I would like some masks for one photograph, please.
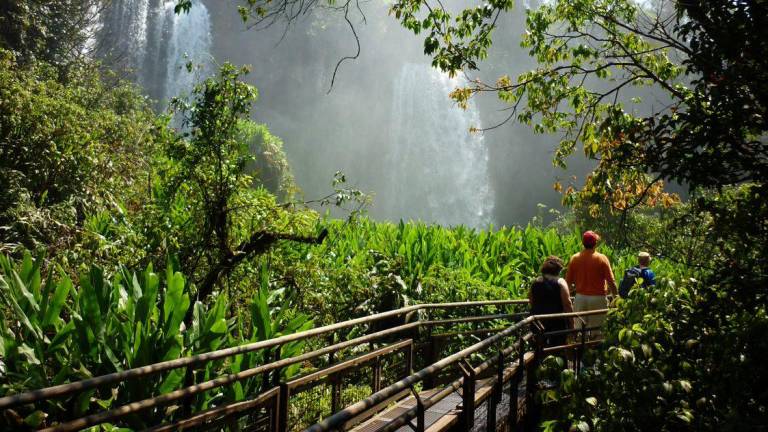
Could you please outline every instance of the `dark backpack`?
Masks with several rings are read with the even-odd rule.
[[[630,290],[637,283],[637,279],[642,277],[642,270],[638,267],[633,267],[626,270],[623,278],[619,286],[619,295],[622,297],[627,297]]]

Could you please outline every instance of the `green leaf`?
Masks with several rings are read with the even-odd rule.
[[[18,348],[19,353],[25,357],[28,363],[35,365],[40,365],[41,363],[37,357],[34,350],[26,344],[22,343]]]
[[[268,273],[265,265],[262,265],[260,276],[261,277],[259,290],[253,299],[251,307],[252,320],[255,328],[258,340],[266,340],[272,337],[272,327],[269,310],[268,299],[269,295],[268,280]]]
[[[28,426],[34,428],[39,428],[43,423],[47,415],[43,411],[37,410],[24,418],[24,423]]]
[[[34,323],[30,319],[19,304],[9,283],[7,282],[5,277],[0,277],[0,290],[4,295],[5,300],[11,307],[15,313],[15,318],[19,320],[37,339],[42,340],[43,336],[42,330]],[[12,274],[18,281],[18,277],[14,271]]]
[[[159,394],[165,394],[177,389],[180,387],[184,379],[185,373],[185,369],[176,369],[169,372],[163,381],[158,389]]]
[[[589,426],[586,422],[582,421],[580,421],[574,425],[576,430],[580,432],[588,432],[590,431],[590,427]]]
[[[48,301],[48,305],[45,312],[42,325],[45,328],[53,324],[60,319],[59,316],[62,309],[69,294],[72,289],[72,283],[68,276],[62,272],[61,278],[57,284],[52,298]]]
[[[29,290],[25,282],[19,277],[18,273],[14,272],[13,276],[15,280],[15,285],[23,297],[27,301],[23,303],[19,302],[19,305],[27,305],[31,311],[29,312],[37,312],[40,310],[38,304],[33,295]]]
[[[167,270],[166,281],[167,285],[166,290],[163,307],[163,313],[165,325],[164,332],[166,338],[171,338],[179,333],[180,324],[183,320],[190,305],[190,300],[188,295],[184,291],[185,284],[184,277],[178,272],[174,273],[169,265]]]

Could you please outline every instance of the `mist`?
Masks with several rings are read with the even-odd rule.
[[[277,23],[265,29],[249,29],[237,12],[238,1],[195,0],[189,15],[173,15],[173,0],[125,0],[118,2],[108,27],[131,34],[131,38],[120,40],[133,52],[137,80],[162,107],[169,98],[189,91],[194,80],[213,73],[222,62],[253,66],[246,80],[259,88],[260,96],[253,113],[253,119],[268,126],[272,133],[282,138],[295,177],[306,201],[331,193],[333,173],[343,170],[351,185],[374,196],[369,212],[376,219],[393,221],[414,219],[450,225],[462,224],[480,228],[524,224],[539,212],[539,203],[558,209],[560,196],[551,186],[557,179],[585,173],[593,162],[577,157],[567,171],[552,167],[551,159],[559,137],[533,134],[529,127],[511,122],[484,133],[471,133],[469,128],[486,128],[497,125],[509,115],[495,96],[477,96],[465,111],[448,98],[449,91],[463,84],[464,77],[451,78],[430,66],[431,59],[423,54],[422,38],[407,31],[388,13],[388,4],[380,1],[361,3],[361,10],[349,12],[360,44],[359,57],[342,62],[333,78],[334,69],[341,58],[357,53],[356,39],[340,12],[317,8],[289,24]],[[494,82],[502,74],[514,76],[535,66],[520,46],[520,35],[524,30],[525,4],[519,4],[514,11],[501,18],[488,60],[471,76]],[[200,66],[191,75],[184,66],[189,61]]]

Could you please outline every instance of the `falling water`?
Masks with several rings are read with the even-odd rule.
[[[200,0],[193,0],[189,13],[175,14],[174,9],[177,0],[115,0],[105,12],[103,22],[102,42],[108,45],[113,59],[134,70],[136,79],[154,99],[165,100],[190,92],[196,80],[206,76],[210,73],[211,55],[211,24],[208,10]],[[191,74],[186,67],[189,62],[196,67]]]
[[[413,219],[450,225],[462,224],[474,227],[485,227],[493,221],[494,195],[490,185],[488,165],[488,152],[481,135],[469,133],[470,127],[481,127],[478,109],[471,103],[466,111],[452,105],[446,94],[462,83],[424,64],[406,64],[396,80],[392,103],[392,124],[389,135],[390,146],[380,168],[384,170],[384,179],[377,188],[375,214],[392,220]],[[127,52],[137,80],[153,98],[162,102],[176,96],[188,94],[196,81],[211,73],[212,28],[209,12],[201,0],[193,0],[189,13],[175,14],[176,0],[113,0],[103,26],[109,29],[107,41]],[[192,74],[187,69],[188,62],[196,67]]]
[[[123,64],[131,70],[142,64],[146,53],[147,27],[149,8],[149,0],[117,0],[102,12],[102,22],[100,40],[105,44],[112,61]]]
[[[393,219],[414,219],[451,225],[463,224],[475,227],[486,227],[492,220],[494,201],[488,170],[488,152],[481,135],[469,131],[471,127],[481,127],[478,109],[471,103],[466,111],[451,103],[447,94],[462,83],[457,79],[451,79],[445,74],[424,64],[405,64],[396,83],[393,107],[391,138],[392,147],[386,163],[390,186],[388,195],[380,198],[389,217]]]
[[[166,1],[164,5],[165,11],[165,34],[167,38],[166,69],[164,98],[168,99],[189,93],[197,79],[207,76],[210,70],[211,56],[211,27],[210,18],[207,8],[200,1],[194,0],[188,14],[178,14],[174,13],[175,1]],[[192,73],[186,68],[188,63],[195,68]]]

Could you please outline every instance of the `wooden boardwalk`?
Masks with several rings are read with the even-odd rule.
[[[467,432],[532,430],[537,415],[532,396],[535,390],[531,377],[544,357],[557,352],[570,352],[575,360],[600,341],[585,341],[586,328],[567,330],[581,342],[559,347],[546,347],[543,321],[551,319],[578,319],[588,315],[605,314],[607,310],[545,315],[527,315],[527,300],[497,300],[414,305],[269,339],[144,366],[0,398],[0,415],[22,413],[70,404],[84,396],[105,400],[143,381],[147,388],[158,388],[171,373],[184,372],[184,380],[168,392],[150,391],[107,407],[92,406],[86,413],[71,411],[46,421],[37,428],[41,432],[73,432],[106,424],[146,431],[234,430],[260,432],[426,432]],[[241,370],[211,375],[205,373],[213,362],[227,362],[244,355],[257,355],[262,360]],[[217,399],[231,386],[249,390],[240,396]],[[301,352],[284,357],[284,345],[303,343]],[[292,369],[306,370],[298,375],[287,373]]]
[[[424,422],[425,432],[444,432],[449,430],[458,423],[462,412],[463,390],[460,387],[446,396],[434,405],[424,411]],[[416,399],[412,394],[398,401],[376,415],[354,427],[351,432],[377,432],[381,430],[417,405]],[[474,401],[476,407],[473,431],[486,431],[487,402],[491,396],[494,388],[495,378],[486,378],[477,380]],[[510,408],[510,382],[520,366],[516,365],[505,368],[503,375],[504,379],[504,386],[502,392],[502,398],[497,405],[496,419],[504,419],[508,417]],[[522,380],[518,384],[518,400],[514,409],[518,410],[524,405],[526,381]],[[423,400],[429,399],[444,388],[436,388],[420,392],[419,397]],[[413,428],[408,424],[398,427],[395,432],[412,432]],[[533,360],[533,353],[529,352],[525,356],[525,365]],[[518,412],[517,418],[521,418],[523,414]]]

